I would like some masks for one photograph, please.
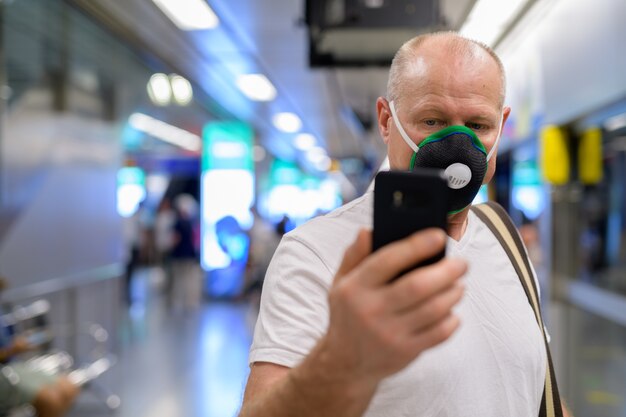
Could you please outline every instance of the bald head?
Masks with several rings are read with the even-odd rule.
[[[492,49],[483,43],[465,38],[454,32],[437,32],[417,36],[404,43],[397,52],[391,64],[387,88],[387,100],[396,102],[402,100],[402,86],[408,77],[420,77],[425,71],[426,61],[434,56],[449,61],[451,65],[455,62],[461,62],[465,65],[478,66],[484,65],[486,66],[495,65],[500,78],[492,80],[495,83],[499,83],[500,97],[499,107],[503,107],[505,94],[505,74],[502,62]]]

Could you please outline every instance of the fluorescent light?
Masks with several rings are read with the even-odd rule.
[[[201,148],[201,138],[197,135],[141,113],[134,113],[129,118],[129,124],[134,128],[140,131],[147,133],[156,138],[169,143],[191,151],[198,152]]]
[[[219,20],[215,13],[209,6],[205,0],[152,0],[171,21],[180,29],[185,31],[211,29],[219,26]]]
[[[307,153],[307,158],[315,168],[321,171],[326,171],[330,169],[332,161],[331,160],[324,149],[320,147],[312,147]]]
[[[182,105],[186,105],[190,103],[193,97],[193,90],[191,85],[188,80],[181,76],[176,74],[172,74],[168,77],[166,74],[158,73],[151,76],[147,88],[149,96],[153,103],[160,106],[164,106],[169,104],[173,97],[177,104]]]
[[[239,89],[250,99],[256,101],[270,101],[274,99],[277,93],[275,88],[271,82],[262,74],[246,74],[239,76],[236,82]]]
[[[527,0],[478,0],[460,31],[460,34],[468,38],[483,42],[488,45],[492,45],[498,38],[519,12]]]
[[[319,170],[320,171],[327,171],[331,168],[332,164],[331,158],[325,155],[324,155],[319,157],[314,163],[315,168]]]
[[[301,121],[299,117],[293,113],[287,112],[282,112],[274,115],[273,120],[274,126],[278,129],[284,132],[289,133],[294,133],[300,130],[302,125]]]
[[[152,75],[147,86],[147,91],[150,98],[154,104],[163,106],[168,104],[170,102],[172,93],[171,87],[169,79],[167,75],[162,73],[159,73]]]
[[[296,136],[294,140],[294,146],[298,149],[304,151],[308,151],[316,145],[317,141],[315,137],[311,134],[305,133],[301,133]]]
[[[183,77],[179,75],[175,74],[170,74],[170,80],[171,88],[175,101],[180,105],[186,105],[190,103],[193,97],[193,90],[191,85],[189,81]]]
[[[310,159],[311,156],[316,157],[314,156],[321,155],[326,155],[326,150],[323,148],[319,146],[314,146],[316,147],[312,147],[307,153],[307,157]]]

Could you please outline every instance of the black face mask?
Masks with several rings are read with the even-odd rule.
[[[407,144],[413,149],[414,153],[410,163],[409,169],[420,168],[431,168],[444,170],[448,180],[450,204],[448,214],[454,214],[460,212],[472,203],[483,183],[488,167],[488,162],[496,148],[500,134],[491,152],[487,154],[485,147],[472,130],[464,126],[450,126],[427,137],[417,146],[408,136],[401,125],[398,118],[392,101],[390,105],[393,118],[400,133]]]

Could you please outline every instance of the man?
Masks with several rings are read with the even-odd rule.
[[[172,262],[172,306],[175,310],[179,310],[187,312],[193,311],[200,306],[202,299],[202,281],[197,254],[194,232],[194,224],[197,213],[197,203],[194,197],[185,193],[177,196],[174,200],[174,206],[176,213],[176,219],[174,224],[173,243],[170,255]]]
[[[546,369],[546,354],[541,332],[512,264],[489,229],[468,208],[479,186],[489,181],[494,174],[496,145],[511,108],[503,107],[505,83],[502,64],[490,48],[451,33],[437,33],[414,38],[399,49],[390,69],[387,98],[377,100],[378,127],[387,149],[391,169],[411,169],[434,152],[421,142],[428,137],[433,143],[452,147],[435,158],[478,151],[478,167],[471,167],[472,178],[465,182],[473,191],[454,192],[447,239],[442,231],[426,230],[371,254],[372,192],[326,216],[314,220],[284,237],[267,274],[250,360],[252,364],[241,413],[241,417],[322,416],[346,417],[411,416],[537,416],[540,405]],[[439,252],[446,244],[448,257],[438,263],[409,272],[392,283],[387,283],[397,273]],[[446,139],[451,135],[468,138],[470,146],[464,151]]]

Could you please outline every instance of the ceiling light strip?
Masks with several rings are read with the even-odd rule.
[[[192,133],[149,116],[141,113],[134,113],[129,118],[129,124],[134,128],[150,135],[156,138],[166,142],[194,152],[200,151],[202,141],[200,137]]]
[[[155,5],[180,29],[186,31],[213,29],[219,25],[219,20],[217,16],[205,0],[152,0]]]
[[[273,84],[262,74],[245,74],[239,76],[236,82],[239,89],[250,99],[254,101],[271,101],[277,96],[277,92]]]

